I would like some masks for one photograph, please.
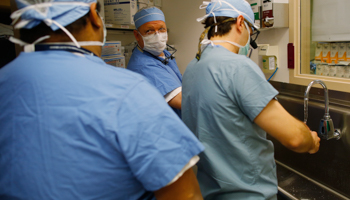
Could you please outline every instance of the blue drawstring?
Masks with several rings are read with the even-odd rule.
[[[274,76],[278,69],[278,67],[276,67],[276,70],[274,72],[267,81],[271,81],[269,80]]]

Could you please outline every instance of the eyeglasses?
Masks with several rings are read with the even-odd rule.
[[[251,39],[251,42],[255,42],[257,40],[258,36],[260,33],[260,31],[256,29],[254,29],[254,30],[251,36],[250,35]]]
[[[157,30],[157,31],[153,29],[150,29],[145,32],[145,35],[153,35],[157,33],[163,33],[167,32],[167,29],[165,28],[161,28]]]
[[[255,41],[257,40],[258,36],[260,33],[260,31],[259,30],[255,28],[253,29],[253,25],[248,21],[245,18],[244,20],[248,25],[253,31],[254,30],[250,37],[251,37],[250,41],[250,45],[254,48],[252,49],[256,49],[257,47],[257,45]]]

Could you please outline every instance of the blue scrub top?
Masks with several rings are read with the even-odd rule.
[[[19,57],[0,70],[0,199],[7,199],[110,199],[155,199],[152,191],[156,191],[168,184],[192,158],[203,150],[203,146],[168,106],[158,91],[141,76],[130,71],[105,64],[100,58],[87,55],[83,56],[61,51],[42,51],[31,53],[21,53]]]
[[[180,72],[176,63],[175,59],[169,59],[169,63],[166,65],[161,62],[161,60],[165,60],[159,56],[157,60],[157,58],[151,54],[145,51],[143,51],[137,47],[133,52],[127,67],[128,69],[141,74],[145,76],[149,80],[151,84],[155,86],[163,96],[164,96],[175,89],[182,86],[182,76]],[[181,110],[174,108],[172,108],[175,112],[181,119]],[[164,50],[165,57],[171,55],[168,51]]]
[[[220,46],[213,46],[209,45],[204,51],[200,60],[194,59],[188,66],[183,76],[182,111],[182,118],[185,123],[204,145],[206,149],[200,156],[197,175],[203,196],[207,200],[214,200],[218,199],[225,200],[257,200],[276,199],[277,183],[274,156],[274,150],[272,142],[266,139],[266,132],[253,122],[255,118],[278,93],[266,80],[261,70],[255,63],[245,56],[235,54]]]

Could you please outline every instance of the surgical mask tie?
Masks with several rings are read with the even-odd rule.
[[[240,11],[233,6],[231,4],[224,0],[213,0],[211,1],[203,1],[202,5],[198,8],[200,9],[204,9],[208,7],[210,3],[214,3],[215,2],[214,6],[211,9],[209,13],[202,17],[197,19],[198,22],[200,22],[204,20],[211,15],[213,15],[214,19],[214,24],[211,26],[215,26],[215,32],[217,32],[217,26],[220,24],[225,23],[226,20],[220,23],[217,23],[215,13],[221,10],[228,10],[227,8],[223,9],[221,9],[222,5],[225,4],[231,8],[230,10],[231,10],[238,13],[238,15],[242,15],[245,17],[244,18],[248,19],[253,22],[254,22],[248,15],[243,12]],[[197,60],[199,60],[201,56],[202,50],[201,43],[207,35],[207,34],[211,27],[208,27],[202,34],[200,38],[199,44],[198,51],[196,55]],[[249,43],[248,45],[248,50],[249,48]]]
[[[143,50],[148,52],[155,56],[159,56],[164,50],[166,47],[166,43],[168,38],[167,33],[167,32],[162,33],[158,32],[152,35],[144,36],[139,32],[143,40],[144,44]]]
[[[237,43],[231,41],[223,40],[216,40],[212,41],[212,40],[205,39],[200,43],[203,45],[207,45],[209,44],[214,45],[214,43],[229,43],[235,46],[239,47],[239,51],[238,54],[247,56],[248,52],[249,52],[250,42],[250,33],[248,25],[247,25],[245,21],[244,23],[247,29],[248,33],[248,40],[245,46],[240,45]]]
[[[214,26],[220,25],[225,23],[228,22],[232,21],[236,21],[236,19],[234,18],[230,18],[225,20],[220,23],[215,23],[212,25],[206,28],[201,35],[199,41],[198,47],[198,51],[196,55],[197,60],[200,60],[201,55],[204,48],[202,48],[202,41],[207,40],[209,40],[204,38],[207,38],[207,35],[210,29]],[[206,44],[208,44],[207,42]]]
[[[244,47],[240,46],[240,48],[238,54],[247,56],[249,51],[250,45],[250,30],[246,22],[244,22],[245,25],[248,32],[248,40],[245,46]]]

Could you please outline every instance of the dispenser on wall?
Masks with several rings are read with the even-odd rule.
[[[278,46],[271,46],[268,44],[259,44],[258,47],[258,55],[262,56],[263,65],[262,67],[262,71],[265,73],[272,73],[276,71],[278,58]]]
[[[262,0],[262,10],[260,20],[261,18],[261,27],[264,28],[271,28],[269,27],[279,28],[288,27],[289,23],[289,15],[288,0]]]

